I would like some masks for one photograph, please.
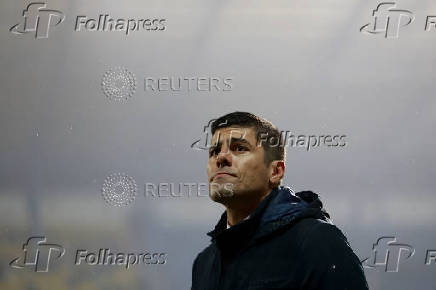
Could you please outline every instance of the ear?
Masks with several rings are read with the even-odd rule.
[[[282,178],[283,178],[285,171],[285,162],[282,160],[274,160],[276,161],[272,161],[270,165],[270,176],[269,180],[270,184],[274,187],[279,185]]]

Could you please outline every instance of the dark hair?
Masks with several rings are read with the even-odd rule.
[[[211,127],[212,136],[217,129],[235,126],[245,128],[255,128],[257,146],[259,144],[259,140],[264,150],[264,162],[268,165],[275,160],[285,160],[286,155],[285,152],[285,147],[283,144],[283,139],[280,132],[277,127],[267,120],[250,113],[236,111],[220,117],[212,122]]]

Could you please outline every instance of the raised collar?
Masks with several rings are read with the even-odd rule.
[[[225,233],[234,234],[232,233],[238,232],[244,235],[248,234],[255,230],[257,226],[260,221],[262,214],[271,200],[279,193],[277,186],[271,191],[249,216],[248,218],[231,227],[227,229],[227,213],[228,212],[224,211],[220,219],[213,230],[207,233],[213,240],[217,239],[220,236]]]
[[[317,194],[311,191],[304,191],[295,193],[288,187],[280,186],[273,189],[261,203],[257,207],[248,218],[227,229],[227,216],[226,211],[222,214],[220,219],[213,230],[207,233],[211,238],[212,242],[217,244],[220,249],[233,252],[246,245],[251,241],[253,243],[261,237],[268,235],[282,227],[287,226],[301,219],[310,217],[324,220],[330,222],[330,217],[323,207],[322,203]]]

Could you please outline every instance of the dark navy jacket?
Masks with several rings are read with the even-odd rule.
[[[195,258],[192,271],[192,290],[266,290],[270,289],[307,290],[367,290],[368,287],[360,261],[351,248],[346,238],[338,228],[331,223],[329,214],[324,210],[317,194],[310,191],[305,191],[294,194],[289,188],[281,186],[272,190],[270,194],[261,202],[249,218],[227,229],[227,217],[225,211],[214,230],[208,233],[211,238],[211,244]]]

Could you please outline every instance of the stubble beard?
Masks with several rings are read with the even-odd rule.
[[[235,194],[233,188],[234,185],[231,183],[219,183],[211,182],[209,185],[209,195],[212,200],[218,203],[225,204],[223,205],[227,204],[234,198]]]

